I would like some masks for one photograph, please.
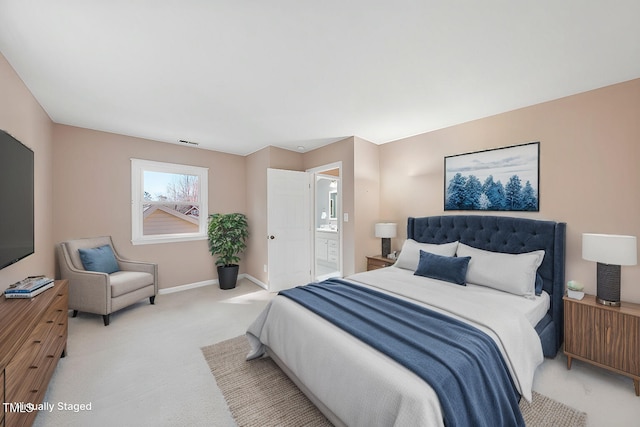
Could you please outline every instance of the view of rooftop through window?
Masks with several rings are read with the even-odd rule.
[[[176,224],[181,223],[179,214],[194,218],[199,218],[200,209],[198,205],[199,183],[199,177],[194,175],[170,173],[145,170],[143,174],[144,186],[143,206],[144,224],[144,235],[164,234],[171,230],[176,230]],[[164,221],[159,225],[153,226],[158,220],[154,214],[159,207],[164,214],[175,215],[169,224]],[[197,226],[197,221],[190,225],[179,227],[180,231],[189,231]]]
[[[132,241],[136,244],[163,243],[170,241],[184,241],[205,239],[208,207],[207,199],[208,169],[194,166],[158,162],[136,159],[132,159],[132,192],[136,195],[132,200]]]

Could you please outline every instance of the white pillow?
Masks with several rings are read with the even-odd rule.
[[[492,288],[518,295],[533,295],[535,291],[536,273],[543,260],[545,251],[541,250],[519,254],[510,254],[494,252],[478,249],[459,242],[456,253],[458,257],[471,256],[467,271],[467,282]]]
[[[455,255],[458,242],[454,242],[442,244],[438,244],[420,243],[412,239],[407,239],[404,243],[402,249],[394,266],[400,268],[407,269],[413,271],[417,269],[419,262],[420,254],[420,250],[434,254],[444,256],[453,256]]]

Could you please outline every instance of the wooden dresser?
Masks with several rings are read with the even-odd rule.
[[[624,303],[619,307],[606,306],[596,303],[595,296],[586,294],[582,300],[577,300],[564,297],[564,334],[565,346],[564,351],[568,358],[567,363],[567,369],[571,368],[572,359],[575,358],[629,377],[633,379],[636,396],[640,394],[640,305],[631,303]]]
[[[0,384],[0,388],[5,404],[0,411],[0,426],[12,427],[31,426],[38,411],[27,411],[27,404],[37,405],[42,403],[49,381],[60,358],[65,356],[68,330],[68,284],[66,280],[55,281],[54,287],[30,299],[6,299],[0,295],[0,376],[4,379]]]

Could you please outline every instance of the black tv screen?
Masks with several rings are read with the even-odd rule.
[[[34,253],[34,152],[5,131],[0,130],[0,270]]]

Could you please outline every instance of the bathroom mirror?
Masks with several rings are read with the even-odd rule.
[[[337,219],[337,192],[338,191],[334,190],[329,192],[329,218],[332,219]]]

